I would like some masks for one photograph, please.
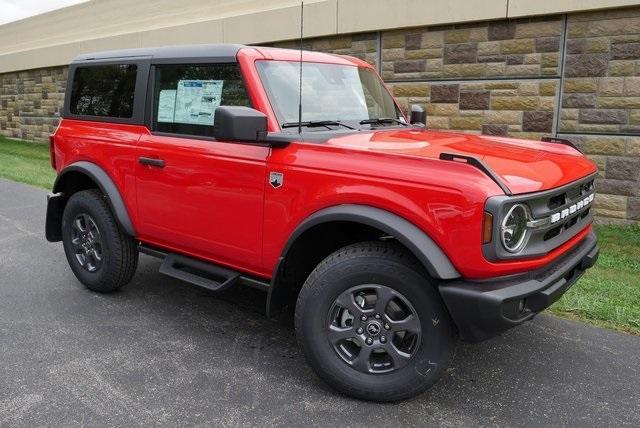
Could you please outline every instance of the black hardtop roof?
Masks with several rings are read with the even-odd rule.
[[[143,48],[124,49],[81,54],[73,59],[72,63],[85,62],[95,60],[112,60],[132,58],[148,58],[161,61],[165,60],[170,61],[180,59],[193,59],[220,58],[231,59],[235,58],[238,51],[246,45],[239,44],[196,44],[192,45],[179,45],[159,47]]]

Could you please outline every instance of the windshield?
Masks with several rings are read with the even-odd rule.
[[[398,111],[392,98],[376,74],[371,70],[354,66],[303,62],[302,103],[302,122],[331,121],[351,121],[358,122],[369,119],[388,118],[404,120]],[[298,123],[299,85],[300,62],[285,61],[258,61],[257,68],[268,96],[280,124]]]

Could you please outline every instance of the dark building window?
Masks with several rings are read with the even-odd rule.
[[[212,137],[215,109],[219,106],[250,106],[248,96],[237,64],[217,64],[215,65],[195,65],[161,66],[157,67],[155,74],[153,129],[161,132]]]
[[[133,113],[134,95],[137,70],[137,66],[133,64],[117,64],[113,65],[106,65],[86,67],[78,67],[75,72],[72,88],[70,104],[70,112],[76,115],[121,118],[131,118]]]

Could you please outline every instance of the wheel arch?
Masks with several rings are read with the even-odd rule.
[[[48,200],[46,224],[46,239],[52,242],[61,240],[61,231],[62,213],[69,197],[76,192],[93,188],[98,188],[106,197],[107,202],[118,223],[129,236],[135,237],[136,233],[128,211],[119,190],[111,178],[101,167],[94,163],[86,161],[80,161],[72,164],[63,169],[55,181],[52,194],[48,195]]]
[[[283,279],[285,267],[291,252],[300,241],[319,227],[324,226],[342,224],[352,225],[357,228],[360,235],[367,236],[371,239],[372,233],[379,232],[392,237],[416,257],[425,269],[433,278],[445,280],[459,278],[460,275],[444,252],[427,234],[412,223],[394,213],[378,208],[364,205],[344,204],[323,209],[313,214],[300,223],[291,235],[281,254],[273,274],[267,301],[267,314],[271,315],[281,309],[286,299],[285,295],[290,288]],[[357,241],[347,242],[347,245]],[[330,250],[323,258],[332,252]]]

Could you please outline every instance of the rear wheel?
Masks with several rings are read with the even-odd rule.
[[[99,292],[108,292],[116,290],[129,282],[133,276],[137,267],[138,253],[134,239],[124,233],[115,220],[104,196],[97,190],[93,189],[74,193],[65,206],[62,222],[63,243],[67,259],[72,270],[78,279],[89,289]]]
[[[331,386],[348,395],[358,398],[379,401],[396,401],[417,395],[434,384],[447,366],[453,349],[453,340],[450,320],[441,300],[430,279],[413,256],[403,249],[384,242],[358,243],[337,251],[324,260],[311,274],[301,290],[296,307],[296,330],[306,358],[317,374]]]

